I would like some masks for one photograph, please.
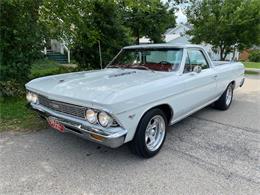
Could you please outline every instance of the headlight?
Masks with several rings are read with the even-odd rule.
[[[93,124],[97,122],[97,114],[94,110],[90,109],[89,108],[86,112],[85,117],[87,120],[89,122]]]
[[[113,122],[113,120],[108,114],[104,112],[100,112],[98,115],[98,120],[101,126],[106,127],[110,126]]]
[[[27,92],[26,97],[27,101],[30,103],[34,103],[34,104],[38,103],[38,96],[35,94],[31,92]]]
[[[36,94],[32,94],[31,102],[35,104],[38,103],[38,96]]]
[[[30,102],[32,101],[32,94],[29,92],[27,92],[26,97],[27,101]]]

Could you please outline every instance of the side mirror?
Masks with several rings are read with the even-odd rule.
[[[202,70],[201,66],[196,66],[193,68],[193,72],[200,73]]]

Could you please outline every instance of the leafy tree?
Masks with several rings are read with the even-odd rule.
[[[97,66],[99,61],[99,55],[98,44],[100,43],[102,51],[102,55],[103,63],[106,65],[119,50],[123,46],[127,45],[131,42],[129,32],[129,30],[123,25],[122,16],[119,9],[117,4],[112,1],[98,1],[92,1],[92,8],[91,13],[88,17],[83,19],[83,25],[86,26],[94,32],[90,36],[87,29],[84,31],[80,30],[73,46],[74,56],[80,64],[90,66]]]
[[[191,0],[191,5],[187,11],[188,20],[193,26],[192,30],[188,33],[192,36],[192,42],[197,43],[205,42],[211,44],[215,49],[219,49],[220,55],[221,60],[224,60],[229,52],[234,51],[235,47],[241,50],[249,47],[260,42],[260,11],[260,0],[203,0],[201,1]]]
[[[0,67],[1,72],[0,77],[0,81],[14,80],[17,82],[24,82],[28,79],[28,75],[30,72],[30,68],[32,63],[35,58],[39,55],[42,48],[42,28],[38,22],[38,9],[41,1],[23,0],[24,1],[16,0],[1,0],[0,3]]]
[[[147,36],[148,37],[155,42],[162,42],[162,35],[166,30],[167,28],[176,26],[175,20],[174,9],[169,7],[169,3],[163,3],[159,0],[122,0],[118,2],[121,4],[122,11],[124,14],[124,19],[125,25],[130,28],[137,44],[139,44],[139,38],[143,36]]]
[[[119,51],[118,49],[131,42],[128,28],[124,26],[121,13],[117,3],[115,1],[101,0],[79,0],[71,1],[67,0],[63,1],[45,0],[44,4],[41,8],[41,20],[50,30],[52,38],[61,38],[70,43],[70,47],[72,50],[72,57],[78,62],[82,68],[88,67],[99,68],[99,55],[98,44],[100,43],[102,51],[103,64],[107,64],[115,54]]]

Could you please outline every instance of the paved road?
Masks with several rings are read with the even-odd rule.
[[[260,194],[260,165],[259,161],[260,147],[260,79],[247,79],[246,86],[236,92],[232,107],[226,112],[217,111],[210,108],[206,108],[170,128],[164,147],[156,157],[146,160],[141,159],[131,154],[126,146],[116,149],[110,149],[88,142],[69,134],[62,134],[54,130],[48,129],[36,132],[24,133],[5,132],[0,134],[0,194],[110,194],[244,194]]]

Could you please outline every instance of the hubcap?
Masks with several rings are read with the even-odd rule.
[[[157,115],[152,118],[151,119],[148,124],[145,133],[145,143],[148,150],[153,151],[157,150],[161,145],[163,141],[165,135],[165,131],[166,125],[163,117],[159,115]]]
[[[231,102],[232,98],[232,86],[229,86],[226,93],[226,103],[227,107]]]

